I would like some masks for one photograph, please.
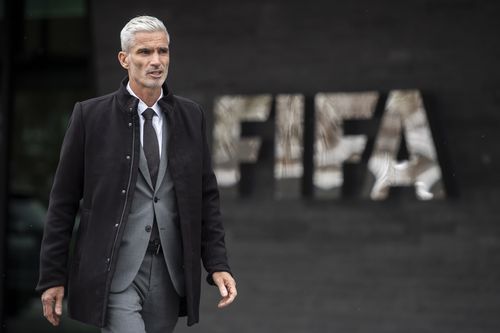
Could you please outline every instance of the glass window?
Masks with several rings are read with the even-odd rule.
[[[67,123],[75,102],[89,98],[93,93],[93,79],[90,74],[90,31],[88,23],[87,0],[25,0],[15,10],[19,11],[16,16],[23,17],[23,22],[16,25],[13,36],[17,44],[15,57],[12,61],[15,72],[15,81],[12,88],[13,109],[10,115],[11,138],[10,172],[9,215],[7,227],[6,300],[7,332],[48,332],[53,330],[43,316],[39,295],[34,292],[38,277],[39,250],[50,189]],[[94,328],[69,320],[65,315],[59,332],[98,332]]]

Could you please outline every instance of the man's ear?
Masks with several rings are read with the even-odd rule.
[[[120,63],[123,68],[128,70],[129,66],[128,54],[126,52],[122,51],[121,50],[118,54],[118,59]]]

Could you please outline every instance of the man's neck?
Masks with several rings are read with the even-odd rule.
[[[136,95],[138,97],[149,107],[151,107],[156,103],[159,98],[161,94],[162,87],[152,88],[144,88],[140,89],[135,83],[131,81],[130,83],[130,87],[132,90]]]

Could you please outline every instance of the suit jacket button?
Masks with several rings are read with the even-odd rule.
[[[156,197],[154,199],[155,204],[156,203],[160,200]]]
[[[150,233],[152,229],[151,225],[147,225],[145,228],[145,231],[149,233],[149,231]]]

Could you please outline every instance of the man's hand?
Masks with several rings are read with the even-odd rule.
[[[227,272],[214,272],[212,275],[213,280],[219,289],[222,298],[218,304],[218,308],[222,308],[227,306],[232,303],[237,295],[236,283],[232,276]]]
[[[48,289],[43,293],[41,297],[43,307],[43,311],[44,317],[53,325],[58,327],[62,313],[62,303],[64,295],[64,286],[53,287]]]

